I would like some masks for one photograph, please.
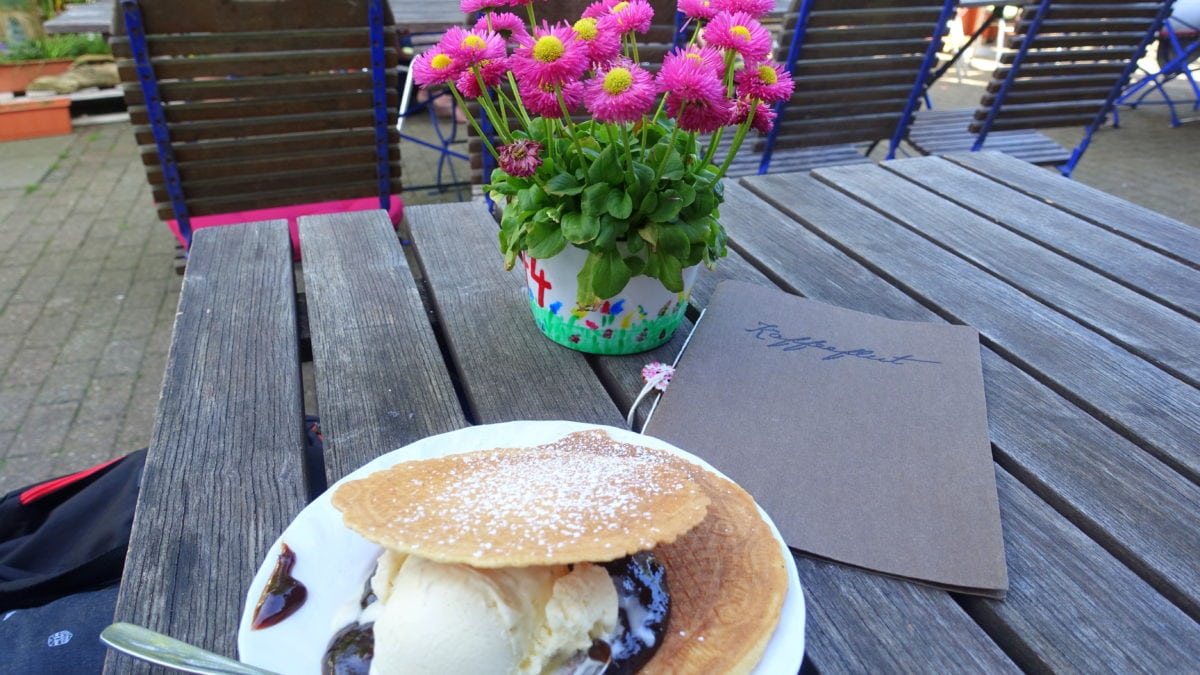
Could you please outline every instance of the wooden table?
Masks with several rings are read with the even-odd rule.
[[[819,300],[898,319],[971,324],[979,330],[1011,588],[1004,602],[959,596],[797,555],[796,560],[807,595],[809,664],[828,672],[1061,670],[1178,672],[1194,668],[1200,650],[1200,377],[1200,231],[1003,155],[980,153],[751,178],[729,187],[722,217],[737,250],[713,273],[704,273],[693,300],[702,307],[718,279],[734,278],[775,285]],[[646,361],[671,359],[685,336],[653,353],[625,357],[589,357],[556,346],[535,332],[519,276],[500,268],[495,225],[477,202],[409,208],[412,246],[402,249],[381,212],[317,217],[302,223],[304,293],[326,454],[305,458],[301,422],[303,398],[294,278],[286,230],[280,221],[197,231],[184,286],[116,617],[233,655],[244,592],[270,543],[315,493],[368,460],[416,439],[472,424],[524,419],[564,419],[621,426]],[[113,654],[106,671],[125,673],[140,666]]]

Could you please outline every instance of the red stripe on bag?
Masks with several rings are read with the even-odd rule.
[[[35,501],[94,474],[123,459],[123,457],[119,457],[88,469],[72,474],[51,480],[28,489],[19,494],[19,504],[27,505]]]

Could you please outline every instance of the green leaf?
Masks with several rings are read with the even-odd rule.
[[[561,222],[561,233],[566,240],[576,244],[581,244],[594,240],[599,233],[600,223],[598,218],[574,211],[563,215]]]
[[[581,206],[583,213],[597,217],[606,212],[607,212],[607,198],[611,188],[607,183],[600,183],[587,186],[583,192]]]
[[[582,192],[585,186],[574,176],[568,173],[559,173],[551,178],[547,183],[546,190],[550,194],[562,196],[576,195]]]
[[[675,219],[683,208],[683,204],[680,198],[675,194],[673,190],[668,190],[659,195],[659,200],[656,210],[649,215],[650,219],[656,222],[669,222]]]
[[[559,229],[551,229],[543,233],[533,233],[527,238],[528,254],[535,258],[549,258],[561,252],[567,246],[567,241]]]
[[[539,186],[534,185],[519,192],[517,196],[516,206],[519,211],[530,213],[536,212],[541,206],[545,204],[547,195]]]
[[[668,255],[660,255],[661,265],[657,278],[661,281],[668,290],[675,292],[683,292],[682,267],[678,258]]]
[[[650,192],[642,200],[638,210],[638,214],[650,214],[654,212],[658,204],[658,195],[654,192]]]
[[[627,218],[631,215],[633,206],[632,199],[628,193],[620,190],[613,190],[608,193],[606,200],[606,211],[613,217],[619,219],[623,219]]]
[[[634,254],[640,253],[645,248],[646,244],[645,240],[638,236],[626,239],[626,248],[629,253]]]
[[[687,233],[677,226],[659,227],[657,250],[662,253],[679,258],[687,257],[690,249],[690,244]]]
[[[588,169],[588,182],[593,184],[600,183],[620,183],[622,179],[622,172],[615,145],[606,145]]]
[[[625,264],[629,267],[630,271],[633,276],[638,276],[642,274],[645,267],[645,260],[638,256],[630,256],[624,258]]]
[[[592,275],[592,291],[598,296],[603,298],[615,296],[625,287],[632,275],[632,271],[625,262],[622,256],[614,251],[609,251],[599,255],[593,264]]]

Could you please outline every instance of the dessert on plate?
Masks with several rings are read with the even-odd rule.
[[[751,497],[733,483],[670,452],[615,440],[599,429],[571,433],[557,441],[534,447],[485,450],[403,463],[337,487],[331,500],[350,529],[383,548],[358,620],[335,636],[323,667],[329,672],[367,666],[372,673],[552,673],[647,672],[676,673],[749,672],[759,660],[777,624],[789,583],[782,551]]]

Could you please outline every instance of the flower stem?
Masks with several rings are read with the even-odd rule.
[[[756,101],[751,102],[756,104],[752,106],[746,121],[739,125],[727,156],[719,169],[717,174],[713,181],[714,184],[724,176],[740,147],[752,125],[757,108]]]
[[[485,133],[483,131],[474,116],[470,111],[461,95],[452,84],[449,89],[458,103],[459,107],[462,108],[469,123],[479,136],[485,147],[497,162],[499,161],[498,154]]]
[[[561,85],[555,85],[555,94],[563,114],[562,120],[577,148],[581,163],[585,168],[589,166],[588,162],[584,153],[582,143],[577,133],[577,130],[572,119],[563,94]]]

